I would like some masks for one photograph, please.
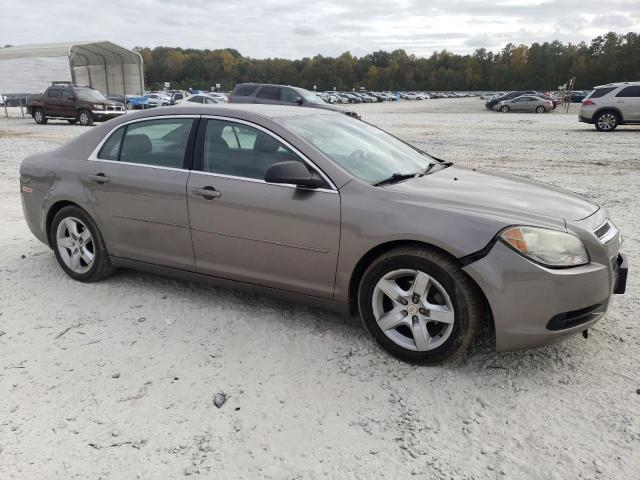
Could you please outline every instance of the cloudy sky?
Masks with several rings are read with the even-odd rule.
[[[297,58],[319,54],[334,56],[348,50],[358,56],[379,49],[403,48],[410,53],[427,56],[435,50],[445,49],[461,53],[469,52],[480,46],[496,51],[509,42],[526,44],[556,39],[573,42],[586,41],[609,30],[624,33],[631,31],[640,32],[640,0],[498,0],[493,2],[469,0],[398,0],[394,2],[370,0],[322,0],[317,2],[282,0],[201,0],[192,2],[173,0],[48,0],[0,0],[0,44],[21,44],[104,39],[126,46],[176,46],[196,48],[235,48],[245,55],[258,58],[271,57]]]

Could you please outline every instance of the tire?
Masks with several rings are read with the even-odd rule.
[[[546,112],[546,108],[544,106],[540,105],[537,107],[536,108],[536,113],[544,113]]]
[[[613,111],[604,111],[599,113],[595,119],[595,126],[598,131],[605,132],[613,131],[618,126],[619,122],[619,117],[617,113]]]
[[[444,254],[429,248],[416,246],[397,248],[383,254],[372,262],[363,275],[358,290],[358,308],[365,327],[382,347],[397,358],[413,363],[428,364],[442,363],[465,350],[478,330],[483,312],[482,296],[477,287],[458,266],[455,262]],[[418,298],[412,295],[412,290],[416,284],[428,285]],[[382,291],[389,290],[385,285],[389,286],[397,300]]]
[[[77,119],[79,123],[83,126],[89,126],[93,125],[93,118],[91,113],[87,110],[80,110],[78,113],[78,117]]]
[[[70,119],[68,120],[67,120],[69,124],[75,125],[77,122],[77,120],[75,119]]]
[[[502,105],[504,106],[500,107],[500,111],[504,113],[506,113],[510,111],[510,107],[507,105]]]
[[[95,223],[85,211],[76,206],[68,206],[61,209],[55,216],[52,223],[50,232],[51,244],[59,264],[68,276],[82,282],[93,282],[98,281],[113,273],[114,269],[110,262],[107,250],[102,237]],[[89,254],[93,255],[92,261],[88,261]],[[77,263],[73,262],[74,257],[78,259]],[[76,224],[75,231],[72,225]],[[85,231],[89,232],[88,238]]]
[[[39,124],[43,125],[47,123],[48,119],[46,118],[44,110],[41,108],[35,108],[33,112],[33,117],[36,123]]]

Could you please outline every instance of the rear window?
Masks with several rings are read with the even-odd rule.
[[[239,96],[249,96],[255,91],[256,87],[255,85],[245,85],[247,86],[242,86],[238,88],[234,94],[234,95]]]
[[[617,93],[616,97],[640,97],[640,86],[629,86],[624,88],[619,92]]]
[[[596,89],[592,91],[588,98],[600,98],[614,90],[615,90],[615,87],[608,87],[606,88],[602,88]]]

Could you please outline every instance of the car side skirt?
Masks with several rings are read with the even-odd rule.
[[[283,300],[312,306],[332,311],[345,316],[349,316],[349,304],[336,301],[259,285],[207,275],[195,272],[138,261],[120,257],[110,256],[110,260],[113,266],[120,268],[129,268],[182,280],[211,284],[217,287],[250,292]]]

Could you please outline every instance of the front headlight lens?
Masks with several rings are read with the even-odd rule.
[[[94,104],[93,107],[95,110],[102,110],[104,109],[104,105],[100,104]]]
[[[589,256],[583,242],[573,234],[544,228],[520,226],[509,228],[499,236],[506,244],[524,256],[533,261],[552,268],[580,266],[589,263]]]

